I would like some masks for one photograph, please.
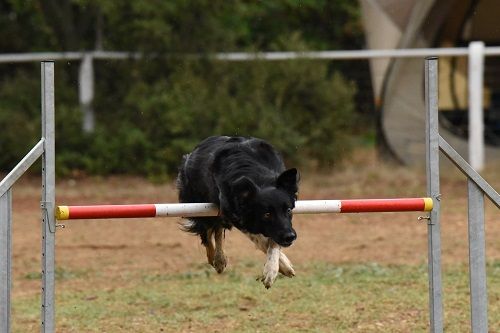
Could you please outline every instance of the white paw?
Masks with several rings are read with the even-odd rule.
[[[278,274],[279,268],[271,262],[266,262],[265,267],[264,265],[263,275],[261,279],[262,282],[266,288],[267,289],[269,289],[273,284]]]
[[[291,278],[295,276],[295,272],[291,263],[284,253],[280,253],[279,264],[279,272],[280,272],[284,275]]]

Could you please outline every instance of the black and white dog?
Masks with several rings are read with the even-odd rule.
[[[251,138],[219,136],[206,138],[189,154],[185,155],[180,167],[177,181],[180,202],[208,202],[218,204],[220,211],[220,217],[200,217],[190,218],[183,226],[184,230],[200,235],[202,244],[206,247],[208,263],[212,265],[218,273],[223,273],[227,263],[223,249],[224,229],[230,229],[234,226],[250,238],[258,248],[267,254],[267,261],[264,267],[262,281],[267,288],[271,287],[279,272],[290,278],[295,275],[292,265],[280,248],[290,246],[297,237],[292,225],[292,209],[294,208],[298,190],[298,173],[296,169],[286,170],[280,154],[268,143],[261,139]]]

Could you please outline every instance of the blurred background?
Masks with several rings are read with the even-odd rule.
[[[40,138],[40,60],[55,59],[57,203],[70,205],[175,202],[178,195],[173,181],[183,154],[192,150],[199,141],[210,135],[239,135],[265,138],[283,153],[288,165],[301,168],[300,199],[338,199],[424,196],[426,192],[425,147],[424,56],[439,53],[440,134],[467,160],[471,151],[483,151],[482,145],[470,144],[469,110],[481,110],[479,135],[485,143],[483,176],[497,189],[500,184],[500,49],[499,0],[341,0],[211,1],[35,0],[0,0],[0,173],[9,172]],[[66,229],[57,228],[56,303],[57,332],[429,332],[427,263],[428,225],[417,221],[421,212],[380,214],[296,215],[293,222],[299,237],[286,251],[298,274],[292,279],[281,278],[267,291],[255,277],[262,272],[264,257],[241,233],[226,231],[227,272],[219,275],[206,262],[204,248],[194,236],[180,231],[177,218],[68,221]],[[40,327],[40,168],[33,168],[33,177],[23,177],[13,190],[12,237],[13,332],[34,332]],[[457,169],[441,162],[443,287],[446,332],[470,332],[467,182]],[[500,332],[500,227],[496,206],[486,201],[485,214],[490,332]],[[479,97],[470,103],[470,91]]]
[[[231,52],[315,51],[467,46],[470,41],[481,40],[488,46],[499,44],[500,33],[495,16],[500,4],[491,0],[418,1],[414,0],[308,1],[142,1],[138,2],[98,0],[25,1],[3,0],[0,4],[0,106],[0,170],[9,171],[39,138],[39,59],[56,58],[57,171],[63,175],[83,175],[134,174],[163,179],[175,174],[181,155],[189,151],[202,139],[211,135],[237,135],[261,137],[270,141],[283,153],[288,162],[303,167],[328,169],[340,164],[356,147],[373,147],[387,160],[412,165],[423,162],[424,120],[422,57],[327,60],[311,59],[269,61],[261,58],[239,61],[218,60],[214,55]],[[440,65],[441,123],[449,139],[459,151],[464,152],[467,136],[467,56],[443,57]],[[497,159],[500,142],[499,57],[486,57],[484,82],[485,138],[487,145],[487,159]],[[41,52],[56,52],[44,56]]]

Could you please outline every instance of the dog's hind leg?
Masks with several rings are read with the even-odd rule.
[[[207,260],[209,264],[213,266],[214,265],[215,249],[213,241],[213,229],[207,229],[205,233],[201,235],[202,243],[205,246],[207,255]]]
[[[219,274],[223,272],[224,271],[227,264],[227,259],[224,253],[223,247],[224,239],[224,229],[221,227],[216,227],[214,231],[215,247],[215,251],[213,261],[213,266]]]
[[[279,257],[279,272],[286,276],[291,278],[291,277],[295,276],[295,272],[293,268],[292,264],[285,254],[280,250]],[[270,239],[262,235],[258,234],[251,234],[245,232],[244,234],[255,244],[257,248],[261,250],[262,252],[267,253],[269,246]]]

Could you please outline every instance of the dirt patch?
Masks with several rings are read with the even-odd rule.
[[[146,270],[168,272],[181,272],[205,262],[205,253],[197,238],[179,230],[180,219],[170,218],[151,219],[67,221],[66,229],[58,230],[56,244],[57,266],[70,270],[91,271],[84,283],[107,285],[115,277],[137,270]],[[385,213],[381,214],[321,215],[296,215],[294,222],[298,235],[296,243],[285,251],[295,265],[316,261],[336,263],[355,262],[375,262],[387,264],[419,264],[427,261],[427,224],[416,220],[422,213]],[[380,164],[371,151],[357,155],[349,166],[328,174],[303,174],[299,199],[341,199],[356,198],[425,196],[425,173],[423,168],[418,170]],[[13,246],[14,295],[39,292],[39,281],[33,277],[40,271],[40,209],[39,205],[40,179],[28,177],[15,186],[13,204],[14,209]],[[172,183],[153,184],[143,179],[130,177],[60,179],[57,184],[57,203],[70,205],[91,204],[176,202],[176,190]],[[459,174],[447,167],[442,170],[442,246],[444,263],[466,262],[468,254],[467,233],[466,180]],[[264,257],[237,229],[226,233],[226,246],[229,263]],[[486,203],[487,253],[489,260],[500,259],[500,213],[491,203]],[[495,188],[500,188],[500,176],[493,167],[485,172],[485,176]]]

